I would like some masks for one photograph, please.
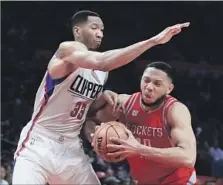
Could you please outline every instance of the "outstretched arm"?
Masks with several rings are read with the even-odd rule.
[[[48,68],[50,75],[54,78],[60,78],[68,74],[73,71],[79,67],[98,70],[105,71],[109,71],[130,63],[132,61],[147,50],[154,46],[161,44],[165,44],[167,42],[175,35],[181,32],[181,29],[189,26],[189,23],[185,23],[181,24],[178,24],[167,28],[157,35],[147,40],[143,41],[137,43],[124,48],[111,50],[110,51],[102,52],[89,51],[86,46],[81,43],[77,42],[64,42],[60,44],[59,48],[54,57],[51,61]]]

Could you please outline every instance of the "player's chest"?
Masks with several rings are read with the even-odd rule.
[[[67,89],[71,96],[78,97],[88,100],[95,100],[99,93],[102,92],[104,83],[104,77],[102,76],[97,76],[96,73],[90,72],[86,73],[79,74],[77,75],[72,78],[68,87],[67,88]]]
[[[129,128],[130,129],[135,137],[150,138],[162,138],[163,136],[163,131],[164,133],[162,114],[159,112],[157,112],[149,114],[146,113],[136,109],[137,110],[131,110],[125,118],[125,123],[128,129]]]
[[[163,119],[161,114],[157,114],[148,116],[148,115],[139,114],[138,116],[132,116],[132,115],[125,118],[125,124],[127,128],[131,131],[134,136],[138,141],[140,143],[147,146],[159,147],[163,148],[171,146],[169,142],[169,139],[167,133],[166,127],[164,126]]]

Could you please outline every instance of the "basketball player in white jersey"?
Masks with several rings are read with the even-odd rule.
[[[67,184],[100,184],[99,180],[94,172],[90,163],[81,146],[79,136],[80,130],[85,120],[87,111],[92,103],[102,91],[108,75],[108,71],[120,67],[129,63],[141,54],[153,46],[166,43],[175,35],[179,33],[183,27],[188,27],[189,23],[180,24],[167,28],[159,34],[152,38],[121,49],[117,49],[104,52],[96,52],[95,50],[100,46],[103,36],[104,25],[98,14],[90,11],[82,11],[75,14],[72,18],[71,23],[75,41],[70,41],[62,42],[50,61],[47,70],[38,90],[36,95],[33,114],[31,120],[23,129],[21,133],[17,149],[14,157],[16,161],[13,176],[13,184]]]

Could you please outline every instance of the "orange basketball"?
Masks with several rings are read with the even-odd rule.
[[[120,122],[112,121],[113,122],[108,122],[99,127],[95,133],[95,139],[93,144],[94,146],[94,150],[95,150],[97,154],[101,155],[105,161],[110,162],[118,162],[124,159],[119,159],[119,155],[117,158],[113,158],[105,156],[106,153],[110,152],[110,153],[114,151],[109,151],[107,148],[107,144],[112,144],[112,141],[110,141],[111,136],[112,137],[117,137],[126,140],[128,137],[128,135],[125,130],[125,126],[121,123]]]

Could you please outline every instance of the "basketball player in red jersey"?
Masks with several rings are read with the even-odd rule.
[[[127,158],[130,166],[132,177],[140,184],[169,184],[174,185],[183,184],[187,185],[196,184],[196,175],[194,167],[196,156],[196,140],[192,129],[190,112],[186,106],[175,98],[169,95],[174,87],[173,82],[172,67],[164,62],[155,62],[148,65],[143,74],[141,81],[141,92],[135,93],[132,95],[123,94],[118,96],[114,93],[105,94],[106,98],[108,99],[116,105],[121,106],[123,111],[122,114],[111,114],[112,110],[112,106],[107,106],[96,113],[96,118],[103,122],[114,120],[118,120],[126,125],[126,131],[129,135],[129,140],[123,140],[116,138],[110,138],[117,144],[107,145],[109,150],[115,150],[116,152],[106,154],[111,157],[116,157]]]

